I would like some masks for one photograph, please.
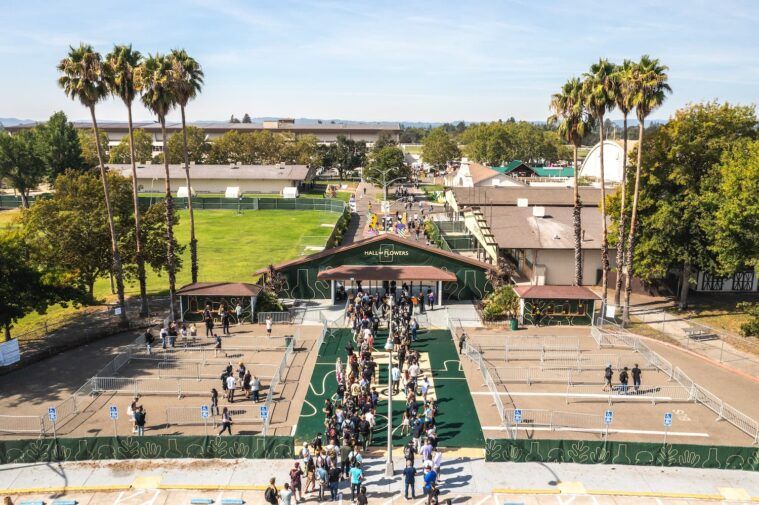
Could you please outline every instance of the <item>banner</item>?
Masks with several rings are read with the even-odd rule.
[[[0,366],[8,366],[20,361],[20,353],[18,341],[17,339],[13,339],[0,343]]]
[[[486,462],[548,462],[594,464],[609,464],[729,469],[759,471],[759,447],[739,447],[686,444],[671,444],[605,441],[488,439],[486,443]]]
[[[210,436],[165,436],[68,438],[0,441],[0,464],[118,459],[191,458],[252,459],[284,459],[293,457],[294,441],[291,436],[258,436],[249,435],[224,437]]]

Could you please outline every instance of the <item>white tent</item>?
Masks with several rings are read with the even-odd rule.
[[[623,148],[618,142],[605,140],[603,148],[604,164],[604,182],[611,183],[621,182],[623,177]],[[590,151],[581,165],[580,172],[580,177],[589,177],[600,181],[600,144],[596,144]]]

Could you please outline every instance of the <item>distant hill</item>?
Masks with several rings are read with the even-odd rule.
[[[0,118],[0,124],[7,126],[13,126],[23,124],[35,123],[35,121],[27,119],[9,118]]]

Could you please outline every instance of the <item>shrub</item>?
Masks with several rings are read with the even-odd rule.
[[[519,298],[515,291],[511,285],[504,285],[494,291],[485,298],[483,302],[483,318],[488,321],[499,320],[506,318],[509,319],[517,318],[519,311]]]
[[[749,316],[749,320],[741,325],[740,333],[745,337],[759,337],[759,303],[755,302],[742,302],[737,304],[737,309],[745,313]]]

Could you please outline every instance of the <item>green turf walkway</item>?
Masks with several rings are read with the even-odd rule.
[[[459,358],[449,331],[445,330],[432,330],[428,332],[421,332],[412,347],[422,353],[428,352],[439,409],[437,417],[439,445],[443,447],[484,447],[484,439],[481,427],[464,373],[460,369]],[[322,345],[296,429],[295,438],[299,441],[310,441],[319,432],[324,433],[324,417],[322,410],[325,400],[336,392],[335,363],[338,356],[346,364],[347,356],[345,347],[352,336],[350,329],[336,329]],[[380,400],[377,410],[377,425],[374,431],[372,446],[386,446],[387,420],[387,401]],[[396,399],[393,403],[394,428],[400,425],[405,402]],[[380,365],[378,391],[384,390],[387,383],[387,363]],[[399,428],[394,430],[393,446],[401,446],[408,442],[410,436],[401,437]],[[375,340],[375,349],[382,350],[387,337],[387,331],[380,331]],[[377,352],[374,357],[380,364],[384,353]]]

